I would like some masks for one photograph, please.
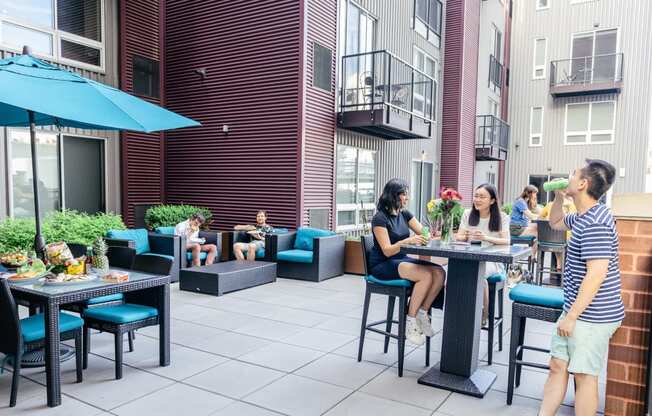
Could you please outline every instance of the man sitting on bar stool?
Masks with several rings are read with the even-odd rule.
[[[565,396],[570,372],[574,375],[576,387],[575,407],[576,415],[595,415],[598,408],[598,380],[608,349],[610,338],[621,324],[624,317],[618,254],[618,238],[614,220],[608,208],[598,202],[614,182],[616,168],[604,161],[587,159],[585,166],[574,171],[570,178],[567,191],[555,191],[555,199],[550,212],[550,224],[555,230],[572,230],[572,236],[568,243],[566,265],[563,281],[564,307],[551,342],[550,374],[544,388],[544,396],[539,415],[544,416],[555,415]],[[572,197],[578,213],[564,215],[562,207],[564,193]]]

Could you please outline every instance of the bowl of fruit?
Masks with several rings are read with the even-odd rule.
[[[21,252],[14,252],[12,253],[8,253],[0,256],[0,262],[4,267],[11,268],[17,268],[27,264],[29,258],[25,253]]]

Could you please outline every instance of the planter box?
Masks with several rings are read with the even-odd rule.
[[[364,267],[362,253],[361,242],[358,240],[345,240],[345,263],[344,272],[348,274],[353,274],[364,275]]]

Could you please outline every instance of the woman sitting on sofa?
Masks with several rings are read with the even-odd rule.
[[[250,238],[250,243],[245,243],[239,242],[234,244],[233,250],[237,260],[244,260],[246,251],[246,259],[250,261],[255,261],[257,251],[265,248],[265,236],[272,231],[272,227],[266,223],[267,219],[266,211],[262,210],[258,210],[256,217],[256,225],[236,225],[234,229],[237,231],[246,231]]]

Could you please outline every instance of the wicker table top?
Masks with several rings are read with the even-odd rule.
[[[521,259],[529,256],[531,252],[531,248],[522,246],[494,245],[489,246],[453,243],[443,246],[439,240],[431,240],[429,244],[424,246],[410,245],[401,247],[401,252],[420,255],[440,257],[463,260],[478,261],[486,261],[511,264]]]

